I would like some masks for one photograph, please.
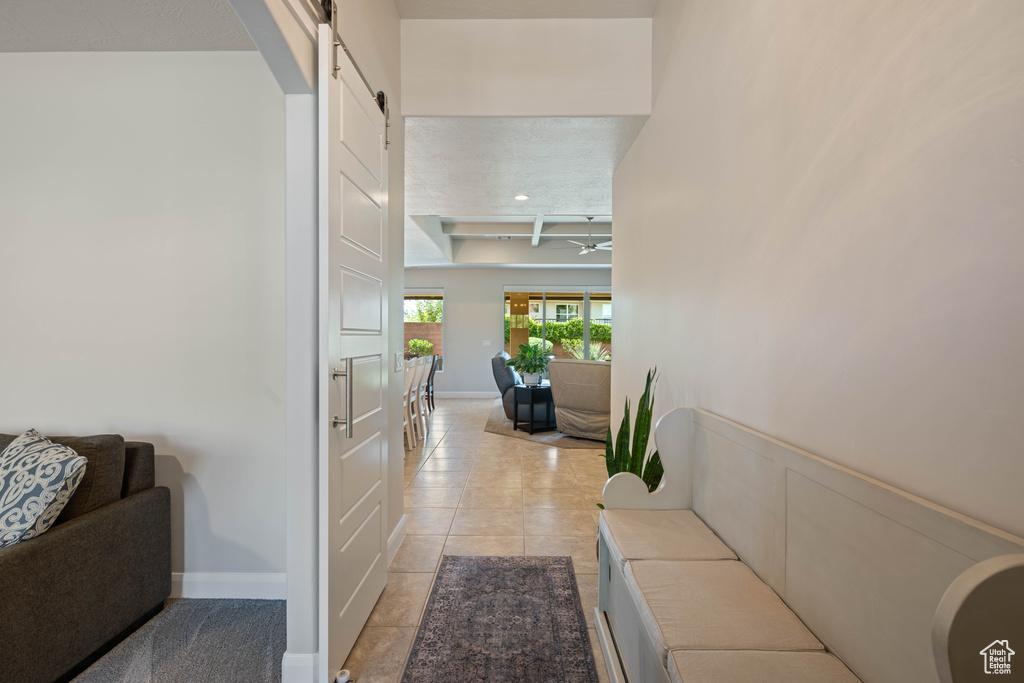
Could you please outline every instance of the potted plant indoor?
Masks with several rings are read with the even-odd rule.
[[[611,427],[607,430],[606,445],[606,467],[609,478],[620,472],[629,472],[641,478],[651,493],[658,488],[664,473],[659,453],[656,449],[648,455],[648,447],[653,419],[653,413],[657,368],[648,371],[644,391],[640,399],[632,432],[632,451],[630,447],[630,406],[628,396],[626,399],[623,419],[614,442]],[[603,504],[597,503],[598,508],[604,509]]]
[[[513,368],[522,375],[524,385],[539,385],[541,381],[541,374],[546,371],[549,359],[540,345],[520,344],[520,353],[507,361],[505,365]]]

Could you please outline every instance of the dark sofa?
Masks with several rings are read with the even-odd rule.
[[[0,659],[0,682],[36,683],[69,680],[160,610],[171,589],[170,497],[168,488],[154,486],[154,447],[149,443],[127,442],[118,434],[88,437],[49,437],[54,441],[68,446],[88,459],[85,476],[54,526],[42,535],[0,550],[0,637],[4,652]],[[0,434],[0,451],[17,437]]]

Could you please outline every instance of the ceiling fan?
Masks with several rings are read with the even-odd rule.
[[[588,239],[587,243],[583,243],[572,240],[566,240],[570,243],[582,247],[580,255],[588,254],[600,250],[612,250],[612,241],[608,241],[597,244],[593,243],[592,232],[592,224],[593,216],[587,217],[588,223]]]

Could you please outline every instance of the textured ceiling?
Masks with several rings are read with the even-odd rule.
[[[580,257],[563,240],[586,237],[585,215],[604,217],[600,228],[595,224],[595,234],[609,235],[613,173],[648,117],[534,118],[447,117],[429,118],[406,118],[406,214],[417,218],[406,221],[406,262],[409,266],[475,262],[493,264],[563,263],[570,265],[611,263],[608,251]],[[529,240],[539,216],[541,230],[536,240]],[[494,235],[516,235],[513,240],[498,242]],[[527,202],[513,199],[518,192],[529,195]],[[478,235],[490,236],[489,245],[481,244]],[[552,244],[557,234],[559,245]]]
[[[515,18],[519,19],[540,18],[648,18],[653,16],[658,0],[395,0],[402,19],[492,19]]]
[[[411,215],[466,216],[605,215],[611,214],[612,174],[645,122],[647,117],[539,118],[437,118],[406,118],[406,212]],[[521,192],[530,196],[529,201],[516,201],[513,196]]]
[[[145,51],[194,51],[255,50],[254,45],[227,0],[0,0],[0,52]]]

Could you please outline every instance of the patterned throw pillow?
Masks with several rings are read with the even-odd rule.
[[[37,536],[51,527],[83,478],[87,459],[78,455],[70,448],[54,443],[33,429],[16,438],[0,455],[0,548]]]

